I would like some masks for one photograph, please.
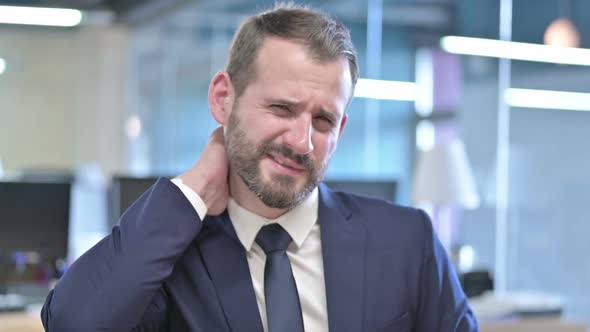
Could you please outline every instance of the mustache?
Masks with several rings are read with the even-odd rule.
[[[273,143],[268,143],[263,146],[260,155],[263,156],[270,153],[275,153],[280,155],[291,160],[304,167],[310,171],[314,171],[315,167],[309,155],[305,155],[299,154],[294,153],[292,149],[284,145]]]

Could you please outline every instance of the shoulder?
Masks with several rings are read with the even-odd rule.
[[[369,217],[373,221],[379,223],[384,223],[388,224],[395,223],[407,224],[408,223],[421,223],[429,221],[427,215],[421,210],[411,207],[399,205],[389,201],[377,198],[353,194],[345,192],[331,192],[336,198],[354,214]]]
[[[397,233],[410,232],[424,232],[426,228],[431,226],[430,220],[424,211],[411,207],[398,205],[392,202],[381,199],[343,192],[332,192],[333,195],[347,208],[351,211],[351,217],[371,228],[375,228],[378,230],[385,230],[389,229]]]
[[[398,205],[392,202],[380,199],[347,193],[341,192],[332,192],[349,211],[350,209],[352,222],[361,223],[365,226],[370,237],[376,241],[386,241],[390,243],[406,244],[415,247],[418,243],[422,244],[432,238],[432,226],[429,218],[422,210],[411,207]]]

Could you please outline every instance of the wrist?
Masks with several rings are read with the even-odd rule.
[[[177,177],[196,194],[197,194],[204,204],[208,210],[214,205],[217,198],[215,185],[212,185],[212,181],[209,181],[206,176],[202,175],[189,174],[183,174]]]

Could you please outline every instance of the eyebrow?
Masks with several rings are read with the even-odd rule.
[[[270,104],[278,104],[283,105],[294,108],[299,108],[299,107],[301,103],[293,100],[290,100],[282,98],[271,98],[266,101]],[[319,115],[327,118],[336,123],[337,121],[338,116],[332,112],[331,112],[327,110],[322,107],[319,111]]]
[[[272,104],[278,104],[296,108],[297,107],[301,104],[300,103],[296,101],[279,98],[278,99],[272,98],[271,98],[267,100],[267,103]]]
[[[321,108],[319,112],[320,116],[323,116],[327,118],[334,123],[338,122],[337,121],[337,115],[322,108]]]

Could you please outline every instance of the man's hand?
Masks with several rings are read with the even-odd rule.
[[[213,131],[207,144],[203,152],[196,163],[188,170],[184,173],[178,176],[182,181],[199,195],[206,205],[208,209],[207,215],[219,215],[226,209],[229,197],[228,176],[228,171],[229,165],[226,153],[223,127],[220,127]]]

